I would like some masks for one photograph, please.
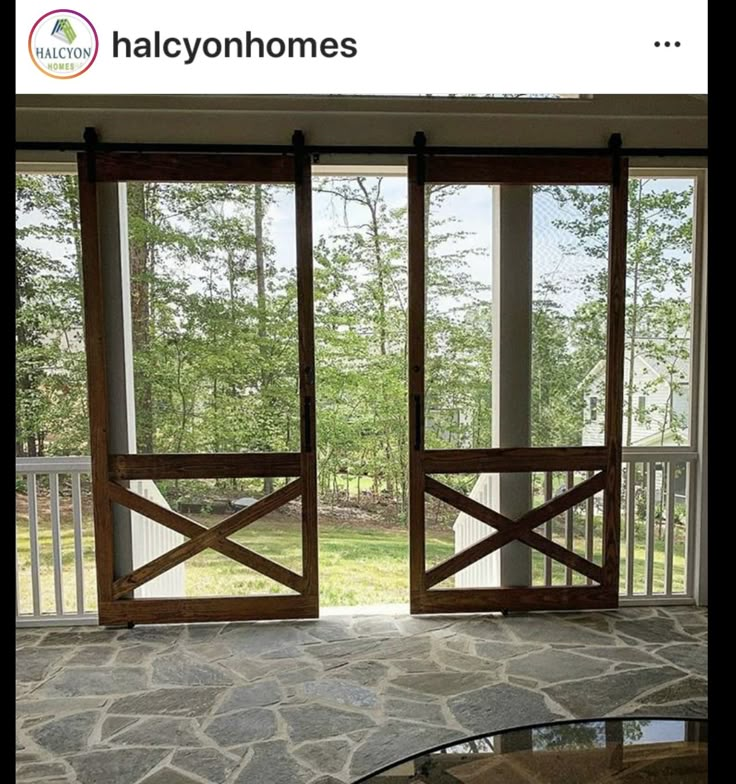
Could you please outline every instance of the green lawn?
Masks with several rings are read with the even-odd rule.
[[[362,525],[322,521],[320,527],[320,592],[322,606],[392,603],[406,603],[408,595],[408,548],[406,531]],[[245,595],[255,593],[281,593],[289,591],[208,549],[187,563],[185,569],[187,595]],[[301,555],[298,519],[274,516],[265,523],[261,522],[241,532],[235,539],[299,572]],[[19,607],[22,612],[31,612],[30,553],[27,518],[19,515],[16,525],[18,568]],[[54,612],[53,566],[51,533],[48,522],[39,521],[40,585],[43,612]],[[76,596],[73,531],[66,520],[62,526],[62,557],[64,577],[64,607],[67,612],[74,612]],[[90,518],[85,516],[84,535],[84,590],[86,609],[95,608],[93,538]],[[431,530],[427,539],[427,561],[431,566],[453,553],[452,531]],[[644,530],[643,526],[637,528],[635,556],[635,591],[643,592],[645,569]],[[673,591],[682,591],[684,583],[684,542],[677,542],[674,556]],[[656,540],[654,563],[654,590],[662,592],[664,583],[664,541]],[[543,558],[533,557],[534,584],[543,582]],[[564,584],[565,568],[554,564],[553,584]],[[626,575],[625,541],[622,547],[621,574]],[[582,539],[576,538],[576,550],[584,552]],[[573,582],[579,584],[585,579],[575,575]]]

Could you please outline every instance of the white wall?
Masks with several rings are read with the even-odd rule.
[[[138,568],[184,542],[183,536],[164,526],[154,522],[134,511],[131,516],[133,567]],[[185,572],[186,564],[182,563],[164,573],[135,590],[135,598],[185,597]],[[170,510],[170,506],[153,481],[149,480],[142,480],[135,483],[138,487],[134,491],[160,506]]]

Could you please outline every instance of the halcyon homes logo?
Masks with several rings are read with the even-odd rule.
[[[31,30],[28,43],[29,53],[34,64],[47,75],[53,78],[64,79],[75,78],[89,69],[97,56],[99,45],[97,33],[93,25],[84,15],[69,9],[59,9],[50,12],[38,19]]]
[[[59,39],[68,44],[72,44],[77,36],[68,18],[60,18],[56,20],[52,33],[52,36]]]

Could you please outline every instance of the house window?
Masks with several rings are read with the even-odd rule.
[[[598,418],[598,396],[592,396],[589,400],[589,418],[590,422],[596,422]]]
[[[637,419],[640,424],[644,424],[646,420],[646,396],[638,396],[637,413]]]

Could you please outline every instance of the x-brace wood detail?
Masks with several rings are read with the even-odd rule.
[[[432,587],[483,557],[490,554],[511,541],[518,540],[599,583],[603,580],[602,568],[532,530],[604,489],[606,477],[602,471],[590,478],[527,513],[515,521],[475,501],[430,477],[425,477],[425,492],[496,529],[497,532],[466,548],[426,572],[425,578],[427,588]]]
[[[231,535],[301,495],[301,480],[297,479],[245,509],[237,511],[210,529],[172,510],[166,509],[115,483],[110,483],[110,499],[190,538],[185,542],[113,583],[113,598],[118,598],[180,564],[207,548],[211,548],[299,592],[302,588],[303,580],[302,576],[228,539]]]

